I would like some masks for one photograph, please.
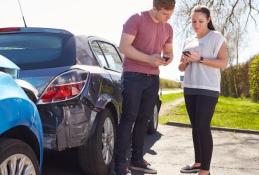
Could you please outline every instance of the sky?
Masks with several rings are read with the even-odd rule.
[[[119,43],[123,24],[131,15],[142,11],[151,9],[153,0],[75,0],[73,1],[69,0],[20,0],[24,16],[28,27],[39,27],[60,28],[68,30],[75,34],[95,35],[106,39],[118,45]],[[24,26],[21,14],[19,7],[18,0],[1,0],[0,7],[0,27]],[[167,66],[160,66],[160,77],[173,80],[179,80],[179,76],[184,74],[178,71],[178,67],[182,45],[180,40],[182,39],[175,35],[173,44],[174,54],[174,59],[172,63]],[[253,28],[248,31],[248,37],[247,41],[249,41],[240,54],[240,58],[246,58],[240,61],[245,61],[255,54],[259,53],[258,40],[259,42],[259,32]],[[174,15],[168,22],[174,27]],[[178,10],[177,5],[175,10]]]

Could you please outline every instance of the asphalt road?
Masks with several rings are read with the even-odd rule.
[[[213,157],[211,167],[211,175],[259,175],[259,135],[217,131],[213,131],[214,145]],[[158,171],[158,175],[180,175],[179,169],[186,164],[192,163],[193,159],[193,150],[191,134],[191,130],[192,129],[165,125],[159,125],[159,132],[153,135],[147,135],[145,142],[145,157]],[[69,152],[63,152],[59,153],[51,152],[46,152],[44,164],[44,175],[83,175],[78,166],[74,150]],[[143,175],[143,174],[134,172],[133,175]]]

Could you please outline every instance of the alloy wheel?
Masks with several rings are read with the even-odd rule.
[[[107,117],[104,122],[103,126],[102,139],[102,151],[103,159],[106,165],[108,165],[111,161],[113,156],[114,146],[114,138],[115,140],[114,128],[112,120],[108,117]]]
[[[158,108],[156,104],[154,108],[153,118],[153,122],[154,128],[156,128],[158,124]]]
[[[0,174],[3,175],[36,175],[36,172],[33,164],[30,158],[23,154],[14,154],[9,157],[0,164]]]

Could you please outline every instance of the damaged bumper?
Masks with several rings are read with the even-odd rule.
[[[96,118],[97,112],[90,107],[81,102],[77,102],[73,104],[65,104],[67,103],[52,105],[43,105],[38,107],[40,111],[43,125],[44,135],[44,147],[48,149],[52,149],[61,151],[62,150],[69,148],[77,147],[83,145],[89,137],[93,129],[94,122]]]

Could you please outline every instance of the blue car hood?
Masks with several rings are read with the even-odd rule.
[[[0,67],[5,68],[19,70],[20,68],[15,64],[7,58],[1,55],[0,56],[0,64],[1,62]]]

